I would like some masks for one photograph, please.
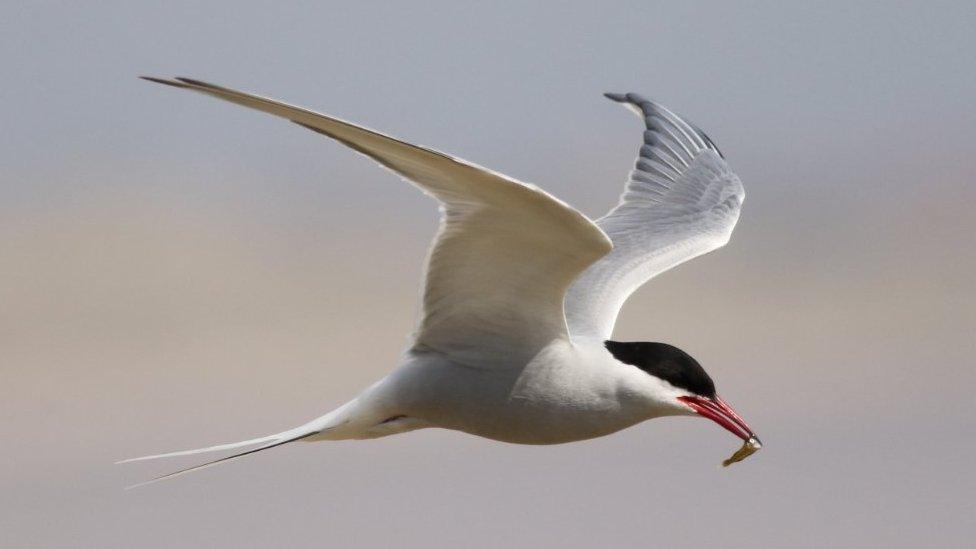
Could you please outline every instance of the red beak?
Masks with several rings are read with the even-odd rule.
[[[717,395],[712,398],[697,396],[682,396],[677,399],[692,407],[698,414],[715,422],[738,437],[744,440],[754,439],[758,440],[754,432],[738,414],[721,398]]]

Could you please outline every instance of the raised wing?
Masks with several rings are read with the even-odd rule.
[[[442,221],[427,261],[422,317],[415,338],[417,347],[438,350],[463,363],[480,365],[505,363],[522,356],[530,356],[557,337],[569,340],[563,305],[566,290],[578,274],[613,247],[609,239],[594,223],[576,210],[538,188],[431,149],[414,145],[338,119],[268,99],[186,78],[171,80],[143,77],[147,80],[200,92],[284,118],[343,143],[404,177],[441,203]]]
[[[613,251],[588,268],[572,286],[566,297],[566,315],[573,338],[605,340],[610,339],[619,310],[634,291],[657,274],[726,244],[737,221],[744,196],[742,184],[726,163],[722,154],[702,131],[662,106],[635,94],[607,94],[608,98],[625,104],[645,120],[644,140],[634,169],[617,206],[596,223],[613,240]]]

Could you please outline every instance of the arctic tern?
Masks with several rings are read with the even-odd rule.
[[[655,417],[698,416],[710,419],[746,442],[730,461],[736,461],[761,447],[755,433],[717,393],[713,381],[694,357],[666,343],[613,341],[611,335],[620,308],[633,292],[652,277],[728,243],[745,196],[741,183],[711,139],[693,124],[659,104],[632,93],[605,95],[637,113],[646,125],[638,158],[617,206],[596,222],[543,190],[466,161],[323,114],[190,78],[144,79],[209,95],[280,117],[338,141],[398,174],[440,203],[441,223],[427,258],[421,318],[411,342],[392,372],[340,407],[299,427],[251,440],[125,460],[134,461],[244,448],[254,448],[152,480],[160,480],[292,442],[377,438],[429,427],[452,429],[495,440],[523,444],[558,444],[604,436]]]

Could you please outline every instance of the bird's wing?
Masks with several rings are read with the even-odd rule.
[[[530,356],[555,338],[569,339],[563,304],[566,290],[579,273],[613,248],[608,236],[583,214],[538,188],[431,149],[414,145],[344,121],[280,102],[186,78],[172,80],[143,77],[151,81],[196,91],[284,118],[332,138],[369,157],[416,185],[441,203],[442,221],[427,260],[422,316],[415,336],[416,348],[437,350],[463,363],[498,364],[517,355]]]
[[[624,104],[643,118],[646,128],[638,159],[617,206],[596,223],[613,241],[614,249],[587,269],[573,284],[566,297],[566,313],[573,338],[605,340],[610,338],[619,311],[629,295],[654,276],[693,258],[726,245],[738,219],[744,193],[740,180],[728,167],[721,152],[702,131],[664,107],[635,94],[607,94],[608,98]]]

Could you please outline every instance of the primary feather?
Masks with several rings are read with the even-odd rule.
[[[740,180],[730,169],[718,149],[705,134],[661,105],[635,94],[607,94],[608,98],[623,103],[641,116],[646,127],[638,158],[617,206],[596,223],[611,239],[615,248],[588,268],[573,284],[566,297],[566,312],[571,334],[574,338],[602,341],[610,339],[619,310],[632,293],[651,278],[688,260],[725,245],[738,219],[745,193]]]

